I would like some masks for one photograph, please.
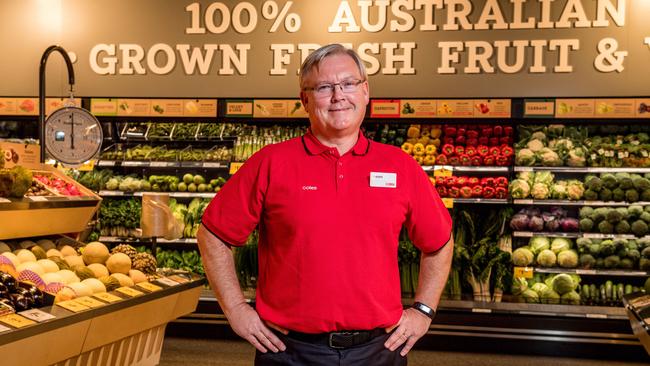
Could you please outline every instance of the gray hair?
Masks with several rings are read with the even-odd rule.
[[[350,56],[353,59],[357,66],[360,74],[363,80],[367,80],[367,73],[363,62],[355,50],[346,48],[340,44],[329,44],[318,49],[311,53],[305,60],[301,66],[299,73],[299,83],[301,88],[305,87],[303,84],[304,80],[308,74],[312,72],[313,69],[318,68],[319,64],[326,58],[333,55],[339,55],[341,54]]]

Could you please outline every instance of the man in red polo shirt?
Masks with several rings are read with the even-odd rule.
[[[198,239],[207,276],[220,304],[234,331],[257,348],[256,365],[406,365],[406,355],[418,339],[427,332],[446,281],[453,251],[450,216],[421,167],[400,149],[368,140],[360,130],[369,99],[369,88],[364,64],[355,52],[340,45],[328,45],[317,50],[306,59],[300,70],[301,99],[310,117],[310,128],[304,136],[266,147],[250,158],[222,189],[205,211]],[[239,287],[229,246],[242,246],[255,227],[259,227],[259,273],[255,309],[247,303]],[[401,302],[397,252],[399,232],[404,225],[411,239],[422,252],[418,289],[414,305],[404,310]]]

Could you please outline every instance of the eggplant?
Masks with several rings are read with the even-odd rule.
[[[27,301],[29,307],[33,307],[35,303],[34,297],[33,296],[31,292],[27,289],[22,287],[18,287],[14,292],[14,294],[18,294],[23,296]]]
[[[34,302],[33,306],[36,307],[40,307],[44,305],[44,296],[41,290],[34,286],[30,286],[27,290],[31,295],[33,299]]]
[[[3,298],[8,297],[6,296],[10,293],[8,288],[4,284],[0,283],[0,299]]]
[[[0,273],[0,283],[4,284],[10,292],[12,292],[16,289],[17,285],[17,280],[12,276],[7,273],[1,272]]]
[[[30,308],[30,304],[28,300],[23,295],[15,293],[13,293],[9,296],[13,303],[13,306],[16,312],[27,310]]]

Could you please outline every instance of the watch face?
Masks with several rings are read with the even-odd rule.
[[[60,162],[68,164],[80,164],[85,162],[92,158],[99,152],[103,138],[101,126],[95,117],[87,111],[83,109],[75,107],[65,107],[54,112],[48,117],[45,123],[45,146],[48,153],[51,157]]]

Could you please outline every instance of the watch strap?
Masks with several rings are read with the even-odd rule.
[[[417,310],[433,320],[435,316],[436,312],[435,310],[428,306],[420,302],[414,302],[412,306],[411,307]]]

